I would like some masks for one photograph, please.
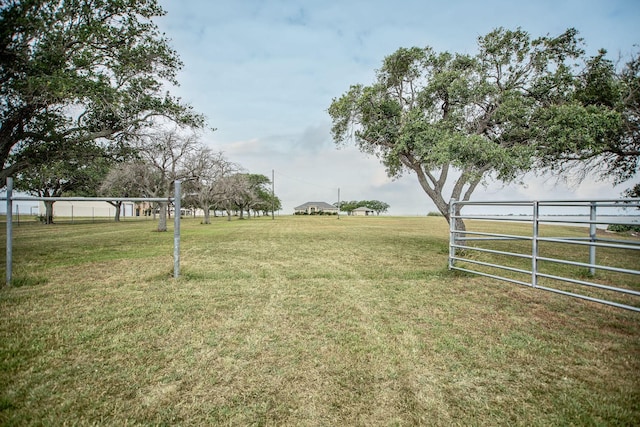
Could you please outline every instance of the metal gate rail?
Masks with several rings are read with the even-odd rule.
[[[540,285],[537,280],[542,278],[640,298],[640,279],[637,284],[638,290],[613,286],[573,277],[567,277],[541,272],[539,268],[539,262],[551,263],[589,268],[589,276],[593,278],[598,270],[640,277],[640,270],[601,264],[596,261],[596,248],[607,248],[628,251],[640,252],[640,240],[625,240],[597,237],[597,227],[613,223],[620,225],[640,226],[640,199],[625,199],[617,200],[607,199],[605,200],[583,200],[470,202],[452,200],[450,204],[450,224],[449,269],[475,274],[555,293],[625,309],[640,312],[640,299],[638,306],[621,303],[602,298],[585,295],[581,293]],[[459,221],[465,220],[529,223],[532,227],[530,235],[519,235],[460,229],[456,228]],[[575,245],[589,248],[589,262],[574,261],[567,259],[539,256],[539,244],[544,242],[558,244]],[[540,224],[589,226],[589,237],[540,237]],[[484,253],[499,256],[530,260],[530,269],[519,268],[502,264],[498,261],[488,262],[470,258],[470,253]],[[528,252],[507,251],[494,248],[478,247],[471,244],[492,241],[530,242]],[[547,209],[551,207],[576,210],[588,208],[588,215],[580,214],[567,215],[557,214],[540,215],[541,208]],[[473,268],[474,265],[521,274],[530,277],[527,281],[488,272]],[[492,215],[470,214],[466,215],[461,214],[462,207],[469,206],[478,206],[495,211]],[[503,207],[531,210],[525,214],[521,212],[519,216],[496,214],[495,210]],[[615,209],[617,214],[613,215],[601,213],[607,209]],[[620,215],[621,210],[629,210],[634,213],[630,215]]]

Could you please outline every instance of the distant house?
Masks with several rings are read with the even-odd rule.
[[[367,207],[358,207],[352,211],[352,215],[357,216],[364,216],[373,215],[375,211]]]
[[[333,215],[334,214],[338,214],[338,208],[328,203],[324,202],[308,202],[294,208],[295,214],[298,215],[302,215],[306,214],[310,215],[327,214]]]

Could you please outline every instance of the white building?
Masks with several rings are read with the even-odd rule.
[[[83,217],[87,218],[104,217],[115,217],[115,207],[107,202],[101,201],[56,201],[53,206],[53,213],[54,217],[63,217],[76,218]],[[129,217],[134,216],[135,211],[133,202],[124,202],[121,207],[120,217]],[[39,215],[44,216],[46,212],[44,202],[39,202]]]
[[[366,216],[373,215],[375,211],[367,207],[358,207],[352,211],[352,215],[357,216]]]

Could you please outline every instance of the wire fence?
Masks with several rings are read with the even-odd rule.
[[[148,204],[159,203],[173,204],[174,212],[181,212],[181,181],[174,181],[174,196],[162,198],[146,198],[90,197],[45,197],[13,196],[13,178],[7,178],[6,195],[0,199],[6,201],[6,284],[11,286],[12,278],[13,250],[14,202],[28,202],[31,207],[33,203],[44,202],[67,202],[76,204],[102,202],[114,202],[131,203],[140,202]],[[181,229],[180,225],[181,215],[174,215],[174,278],[179,277],[180,271],[180,249]]]

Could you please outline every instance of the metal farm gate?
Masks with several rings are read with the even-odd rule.
[[[577,298],[640,312],[640,209],[640,199],[606,200],[507,201],[485,202],[463,202],[453,200],[450,204],[450,222],[449,269],[476,274]],[[618,230],[631,230],[624,233],[607,232],[607,225],[615,225]],[[470,213],[461,214],[463,207]]]

